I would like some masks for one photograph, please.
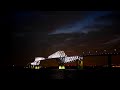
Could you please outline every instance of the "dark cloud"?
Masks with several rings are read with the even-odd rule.
[[[16,16],[15,20],[16,22],[16,30],[19,31],[35,31],[46,32],[50,32],[55,29],[62,26],[63,25],[67,23],[69,23],[75,21],[79,19],[82,19],[83,16],[84,18],[85,12],[73,11],[53,11],[39,12],[35,11],[33,12],[16,12]]]
[[[89,31],[94,30],[86,27],[94,27],[98,26],[103,27],[109,25],[113,24],[112,23],[112,20],[110,19],[105,19],[107,20],[103,19],[104,20],[100,19],[101,20],[97,19],[105,16],[107,16],[105,17],[109,16],[109,14],[113,13],[109,11],[104,12],[106,11],[92,11],[90,12],[89,10],[88,12],[83,19],[75,21],[76,22],[69,23],[60,28],[58,28],[53,32],[51,34],[68,33],[77,32],[82,32],[87,33]]]

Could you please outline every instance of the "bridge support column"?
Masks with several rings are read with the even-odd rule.
[[[83,69],[83,60],[80,60],[82,61],[77,60],[77,65],[78,69]]]
[[[112,56],[110,55],[108,55],[108,68],[111,68],[112,66]]]
[[[81,60],[80,67],[81,65],[81,69],[83,69],[83,60]]]
[[[64,63],[59,63],[58,68],[61,69],[65,69],[65,67]]]
[[[81,61],[77,60],[77,67],[79,70],[80,66],[80,62]]]

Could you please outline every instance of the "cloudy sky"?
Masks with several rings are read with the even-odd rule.
[[[93,52],[96,50],[100,51],[101,50],[108,49],[106,50],[111,50],[115,48],[119,49],[120,39],[120,14],[119,12],[107,11],[17,11],[15,12],[11,12],[8,17],[7,15],[5,18],[6,20],[9,19],[10,26],[13,28],[10,34],[11,36],[11,44],[12,50],[10,55],[12,59],[11,63],[20,63],[24,61],[25,61],[24,64],[28,62],[29,61],[33,61],[34,57],[39,56],[47,57],[49,55],[59,50],[63,50],[69,55],[73,55],[77,54],[78,55],[84,51],[85,52],[89,51],[89,50]]]

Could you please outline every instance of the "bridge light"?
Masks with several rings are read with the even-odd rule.
[[[97,54],[97,51],[96,52]]]
[[[103,51],[106,52],[106,50]]]
[[[113,50],[116,51],[116,49]]]

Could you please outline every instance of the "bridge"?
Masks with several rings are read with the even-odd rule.
[[[108,60],[108,67],[111,68],[112,66],[112,56],[120,55],[120,52],[104,52],[100,53],[94,53],[84,54],[84,53],[80,56],[86,57],[91,56],[95,56],[93,57],[98,56],[107,56]],[[105,50],[104,49],[104,51],[105,51]]]
[[[40,61],[45,60],[57,59],[55,60],[59,59],[61,64],[62,62],[63,64],[66,63],[77,61],[78,68],[80,66],[82,69],[83,67],[84,58],[90,56],[95,56],[93,57],[98,56],[107,56],[108,60],[107,59],[108,63],[108,67],[111,68],[112,66],[112,56],[119,55],[120,55],[120,52],[118,50],[114,49],[114,50],[110,52],[109,50],[109,52],[106,50],[104,50],[101,52],[96,51],[91,53],[90,51],[85,53],[84,51],[80,56],[67,56],[64,51],[58,51],[54,53],[49,56],[47,57],[49,58],[40,57],[36,57],[34,62],[31,63],[31,65],[40,65]]]

